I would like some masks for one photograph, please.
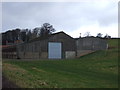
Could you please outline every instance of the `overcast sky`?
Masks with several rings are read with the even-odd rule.
[[[3,2],[2,5],[2,32],[13,29],[17,28],[26,29],[24,28],[32,29],[36,27],[40,27],[42,24],[47,22],[48,23],[52,24],[53,26],[56,30],[56,32],[63,31],[72,36],[73,37],[79,37],[79,36],[81,32],[83,37],[86,32],[90,32],[91,35],[96,36],[98,32],[103,34],[103,36],[107,34],[113,37],[118,37],[118,1],[116,0],[111,0],[99,1],[101,0],[93,1],[88,1],[84,2],[84,0],[81,2],[38,2]]]

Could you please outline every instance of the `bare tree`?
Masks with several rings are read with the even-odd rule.
[[[86,32],[84,35],[84,37],[90,37],[91,36],[90,32]]]

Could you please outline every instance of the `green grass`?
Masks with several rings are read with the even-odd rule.
[[[9,60],[3,61],[3,74],[9,79],[14,82],[19,86],[22,88],[65,88],[117,88],[118,86],[118,46],[117,39],[113,39],[108,41],[110,47],[115,47],[105,51],[98,51],[94,53],[87,55],[77,59],[69,60],[44,60],[40,61],[34,60],[36,61],[31,61]]]

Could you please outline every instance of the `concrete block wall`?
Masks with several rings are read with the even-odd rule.
[[[74,51],[66,51],[65,54],[65,58],[68,59],[75,58],[76,56],[76,52]]]

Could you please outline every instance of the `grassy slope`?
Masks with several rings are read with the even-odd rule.
[[[11,80],[21,87],[31,87],[35,88],[48,87],[71,88],[77,88],[75,87],[84,88],[110,88],[119,87],[117,86],[118,66],[118,44],[116,39],[114,40],[110,40],[109,43],[110,47],[112,47],[112,49],[105,51],[98,51],[94,53],[82,57],[78,59],[70,60],[58,60],[36,61],[3,61],[3,74]]]

